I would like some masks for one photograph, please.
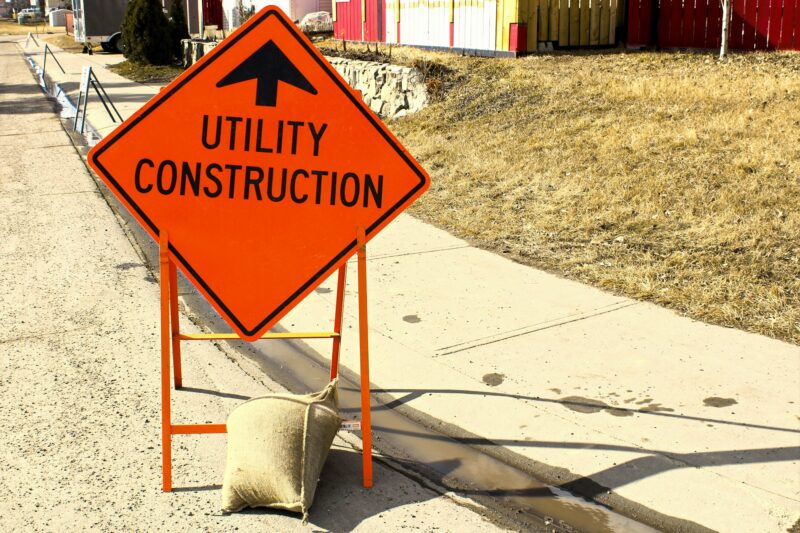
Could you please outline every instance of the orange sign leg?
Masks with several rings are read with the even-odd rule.
[[[169,283],[170,305],[171,327],[172,352],[173,356],[174,384],[176,389],[182,389],[182,379],[181,356],[179,318],[178,295],[177,268],[174,262],[169,261]]]
[[[160,282],[161,304],[161,378],[162,400],[162,467],[163,491],[168,492],[172,490],[171,475],[171,434],[170,367],[169,355],[170,351],[170,321],[169,298],[170,263],[168,253],[168,239],[167,232],[163,231],[160,236]]]
[[[357,238],[358,250],[357,254],[358,270],[359,325],[360,337],[360,370],[361,380],[362,442],[363,448],[362,452],[363,484],[365,488],[371,488],[373,484],[372,465],[372,445],[371,424],[369,366],[368,329],[367,302],[366,253],[366,240],[363,228],[358,228]]]
[[[339,357],[341,342],[341,336],[343,317],[344,294],[346,283],[346,271],[347,267],[346,263],[339,269],[338,275],[336,305],[334,323],[334,332],[338,335],[333,339],[332,356],[330,374],[331,381],[338,376]]]

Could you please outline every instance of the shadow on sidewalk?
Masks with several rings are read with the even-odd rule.
[[[381,427],[376,424],[372,429],[377,433],[400,435],[420,440],[420,446],[425,446],[424,441],[443,441],[452,440],[465,445],[484,448],[515,447],[585,450],[597,450],[634,453],[644,455],[587,476],[560,483],[551,479],[543,481],[554,483],[560,489],[588,498],[592,498],[637,481],[666,472],[683,468],[695,468],[780,462],[800,461],[800,446],[683,453],[629,446],[585,442],[534,441],[519,439],[501,439],[476,436],[452,436],[433,432],[419,433],[393,428]],[[459,394],[506,397],[541,402],[565,404],[596,408],[596,404],[515,395],[493,392],[458,390],[432,390],[394,389],[378,391],[386,393],[410,393],[403,397],[383,405],[373,406],[373,412],[392,410],[425,394]],[[632,409],[633,413],[718,423],[754,428],[796,433],[800,431],[793,429],[734,422],[658,412],[651,412]],[[477,488],[465,492],[472,495],[496,496],[544,496],[539,489],[507,490],[502,489],[484,490]]]
[[[45,113],[52,113],[53,108],[51,104],[44,99],[42,105],[32,105],[26,101],[24,105],[20,102],[15,100],[9,101],[0,101],[0,115],[40,114]]]
[[[34,82],[26,84],[14,84],[0,83],[0,93],[8,95],[9,94],[21,94],[26,95],[37,94],[37,96],[41,92],[39,88]]]
[[[630,446],[611,445],[595,443],[573,443],[553,441],[534,441],[507,439],[494,439],[478,437],[455,437],[426,434],[414,434],[389,428],[374,426],[373,431],[404,435],[423,440],[454,440],[465,445],[489,447],[494,446],[513,446],[543,448],[585,450],[589,452],[596,450],[627,452],[647,455],[614,466],[587,476],[565,483],[559,484],[558,488],[586,497],[591,498],[636,481],[665,472],[682,468],[694,468],[779,462],[800,461],[800,446],[688,453],[684,454]],[[491,491],[480,490],[466,491],[472,494],[477,494],[494,496],[510,494],[508,490],[499,489]],[[527,491],[523,491],[525,495],[539,496]],[[515,495],[520,491],[512,491]]]
[[[562,405],[566,407],[590,410],[598,410],[599,403],[569,399],[551,399],[534,396],[527,396],[488,391],[476,391],[453,389],[375,389],[371,392],[391,394],[403,393],[407,394],[388,403],[373,407],[373,411],[392,409],[409,403],[427,394],[444,394],[503,397],[534,402],[556,404]],[[724,425],[729,425],[783,432],[796,433],[800,434],[800,430],[796,429],[717,419],[648,410],[647,407],[636,409],[614,406],[605,406],[617,412],[631,415],[636,414],[672,418]],[[342,387],[342,389],[357,392],[359,390]]]

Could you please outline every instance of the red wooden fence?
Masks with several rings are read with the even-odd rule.
[[[222,0],[203,0],[203,11],[204,19],[203,21],[204,25],[217,25],[219,29],[223,28],[223,19]]]
[[[664,48],[718,48],[720,44],[722,21],[721,0],[629,0],[628,46],[657,45]],[[732,10],[730,25],[730,48],[751,50],[780,49],[800,50],[800,0],[731,0]]]
[[[384,42],[386,34],[385,0],[333,0],[336,4],[336,15],[334,25],[334,38],[356,41]],[[362,10],[366,10],[366,14],[362,16]]]

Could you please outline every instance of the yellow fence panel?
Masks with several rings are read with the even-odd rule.
[[[569,46],[576,46],[580,45],[580,8],[578,0],[570,0],[570,16],[569,39]]]
[[[549,4],[550,0],[540,0],[539,4],[538,21],[538,36],[540,41],[547,41],[549,36]]]
[[[510,49],[510,37],[512,25],[523,25],[527,32],[526,50],[530,52],[536,51],[539,42],[553,42],[562,47],[591,46],[606,46],[616,44],[616,35],[622,20],[625,2],[618,0],[497,0],[496,7],[491,6],[492,11],[496,10],[496,19],[489,24],[495,29],[494,38],[497,50],[506,51]],[[475,2],[477,0],[442,0],[448,7],[448,17],[458,25],[460,17],[456,12]],[[423,0],[431,3],[437,0]],[[456,28],[457,35],[460,28]]]
[[[609,34],[610,12],[610,0],[601,0],[600,9],[600,26],[599,43],[609,43]]]
[[[570,11],[569,6],[570,0],[560,0],[559,11],[559,31],[558,38],[560,46],[568,46],[569,42],[570,34],[569,30],[570,26]]]
[[[560,22],[559,18],[560,0],[550,0],[550,4],[549,11],[550,15],[549,20],[549,39],[543,39],[541,40],[559,41],[559,26]]]
[[[591,0],[590,11],[590,40],[589,44],[595,46],[600,43],[599,35],[600,33],[600,18],[602,3],[605,0]]]

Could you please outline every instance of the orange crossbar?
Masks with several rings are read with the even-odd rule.
[[[202,434],[223,433],[227,433],[226,424],[181,424],[177,425],[171,425],[171,434]]]
[[[159,238],[160,256],[161,330],[162,446],[162,471],[163,489],[166,493],[172,490],[171,453],[171,435],[186,434],[218,434],[227,433],[226,424],[171,424],[170,358],[174,369],[174,384],[176,391],[182,388],[181,354],[180,341],[219,340],[242,340],[236,333],[180,334],[179,319],[177,269],[169,254],[169,239],[166,231],[162,231]],[[368,336],[366,276],[366,240],[363,228],[357,228],[358,281],[362,420],[361,424],[363,444],[362,456],[363,484],[367,489],[373,485],[372,472],[370,397],[368,358]],[[341,340],[346,272],[346,264],[339,268],[334,323],[334,332],[266,333],[260,339],[333,339],[331,371],[331,380],[338,376],[339,355]]]
[[[304,332],[300,333],[286,332],[282,333],[266,333],[259,339],[318,339],[337,338],[341,334],[334,332]],[[181,340],[242,340],[236,333],[223,333],[221,334],[181,334],[177,337]]]

